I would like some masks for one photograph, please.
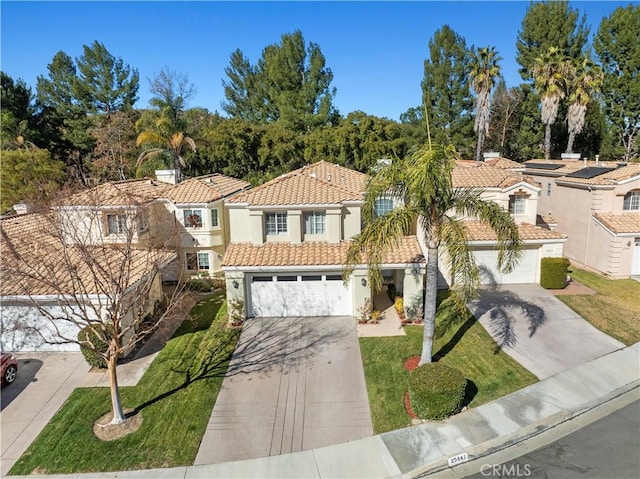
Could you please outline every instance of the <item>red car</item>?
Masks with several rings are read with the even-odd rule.
[[[2,353],[1,358],[2,384],[9,384],[15,381],[16,377],[17,377],[18,363],[14,355],[7,353]]]

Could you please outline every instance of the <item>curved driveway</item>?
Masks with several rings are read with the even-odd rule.
[[[367,437],[373,434],[363,369],[354,318],[350,317],[260,318],[248,320],[245,324],[240,339],[218,397],[194,464],[213,464],[223,462],[264,457],[311,449]]]
[[[482,289],[479,300],[469,306],[471,311],[502,348],[519,363],[541,379],[547,378],[565,370],[623,348],[623,344],[600,331],[559,300],[551,293],[537,284],[516,284]]]

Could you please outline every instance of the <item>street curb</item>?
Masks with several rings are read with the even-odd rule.
[[[468,461],[473,461],[513,446],[539,435],[556,427],[561,424],[575,419],[592,410],[640,387],[640,379],[637,379],[597,399],[591,401],[583,407],[569,411],[560,411],[530,425],[522,428],[512,434],[496,438],[477,445],[465,450],[461,450],[460,453],[466,452],[468,456]],[[401,477],[406,478],[418,478],[449,469],[448,458],[442,458],[438,460],[404,473]]]

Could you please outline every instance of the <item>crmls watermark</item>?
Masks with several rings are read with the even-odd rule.
[[[529,477],[532,473],[530,464],[482,464],[480,471],[481,475],[487,477],[499,477],[510,478]]]

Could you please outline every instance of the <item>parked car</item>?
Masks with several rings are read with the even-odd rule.
[[[18,363],[14,355],[7,353],[2,353],[1,358],[2,384],[9,384],[15,381],[17,375],[18,367]]]

